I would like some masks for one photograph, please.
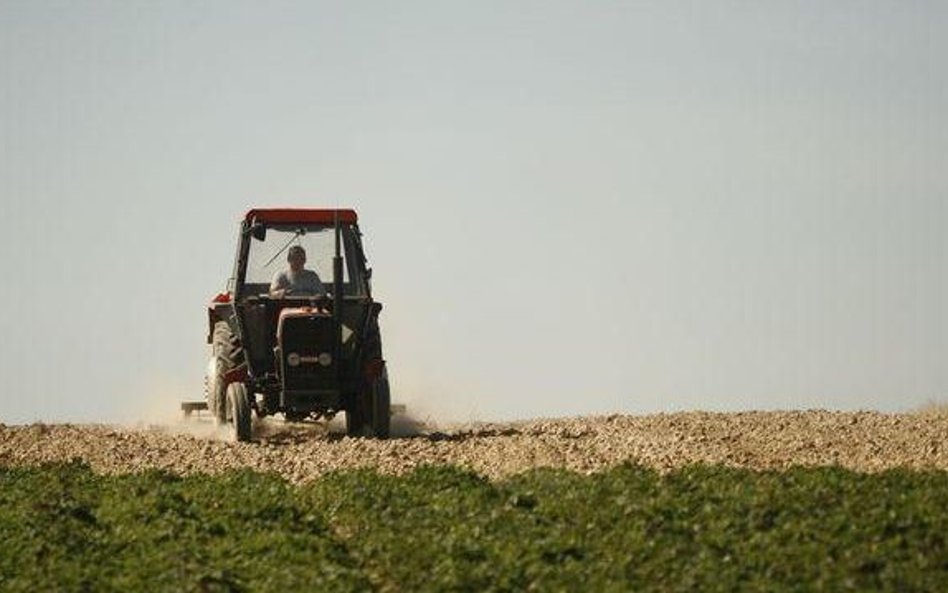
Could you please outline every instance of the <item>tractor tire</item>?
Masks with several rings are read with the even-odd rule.
[[[389,382],[387,374],[387,370],[383,370],[381,375],[374,383],[372,387],[372,417],[371,424],[372,436],[378,439],[386,439],[390,437],[391,415],[391,399]]]
[[[353,403],[350,409],[345,409],[346,435],[352,437],[360,437],[365,436],[365,408],[363,395],[360,393],[353,398]]]
[[[346,410],[346,421],[347,435],[353,437],[367,437],[381,439],[387,439],[390,435],[391,414],[390,407],[390,390],[387,371],[383,370],[382,375],[371,384],[366,386],[361,393],[356,396],[352,410]]]
[[[206,379],[206,398],[209,412],[212,416],[216,425],[222,425],[226,420],[226,412],[224,407],[225,399],[225,387],[223,373],[221,369],[221,360],[215,356],[209,360]]]
[[[299,423],[305,421],[309,416],[309,414],[296,412],[286,411],[288,412],[284,412],[284,422],[289,423]]]
[[[247,388],[243,383],[236,382],[228,385],[226,392],[227,408],[227,416],[231,423],[230,425],[233,439],[238,442],[247,442],[251,440],[251,408]]]
[[[208,408],[217,424],[224,424],[227,420],[227,411],[225,374],[232,369],[244,363],[244,353],[239,340],[233,333],[229,325],[224,321],[218,321],[214,327],[212,349],[212,357],[209,364],[207,382],[207,396]]]

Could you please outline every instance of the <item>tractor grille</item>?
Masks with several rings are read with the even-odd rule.
[[[283,319],[281,333],[281,349],[284,391],[307,391],[334,388],[336,381],[337,361],[333,359],[329,365],[323,365],[317,361],[320,354],[333,356],[334,352],[336,325],[330,316],[302,316]],[[289,365],[288,360],[291,355],[299,357],[299,364],[295,366]]]

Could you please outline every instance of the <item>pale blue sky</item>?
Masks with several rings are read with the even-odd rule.
[[[396,395],[423,413],[463,420],[612,412],[803,407],[905,409],[948,395],[948,3],[939,2],[161,2],[0,2],[0,209],[6,282],[0,298],[4,422],[131,419],[173,408],[182,397],[200,397],[205,359],[205,302],[223,286],[232,266],[236,222],[251,205],[351,206],[359,210],[383,311],[384,338]]]

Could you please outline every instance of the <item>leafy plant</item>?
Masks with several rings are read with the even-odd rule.
[[[100,476],[79,463],[31,468],[0,468],[0,590],[334,591],[395,590],[446,591],[591,590],[601,591],[866,590],[929,591],[948,590],[948,472],[891,471],[865,475],[837,468],[795,468],[785,472],[758,472],[714,466],[694,466],[664,475],[630,464],[588,476],[557,470],[535,470],[497,484],[455,467],[424,467],[404,476],[387,476],[366,469],[331,474],[303,486],[291,486],[275,475],[240,472],[182,477],[156,471],[124,476]]]

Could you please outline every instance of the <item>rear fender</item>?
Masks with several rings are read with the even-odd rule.
[[[385,369],[385,362],[382,356],[381,337],[377,319],[382,309],[382,304],[374,301],[367,312],[365,325],[362,334],[362,370],[364,379],[371,384],[381,376]]]
[[[212,344],[215,324],[220,321],[227,321],[233,317],[233,306],[229,299],[229,295],[221,294],[214,299],[208,307],[208,331],[206,339],[208,344]],[[228,300],[219,300],[224,296]]]
[[[370,383],[374,382],[380,377],[381,377],[386,367],[386,362],[382,359],[375,358],[366,360],[363,369],[364,379]]]

